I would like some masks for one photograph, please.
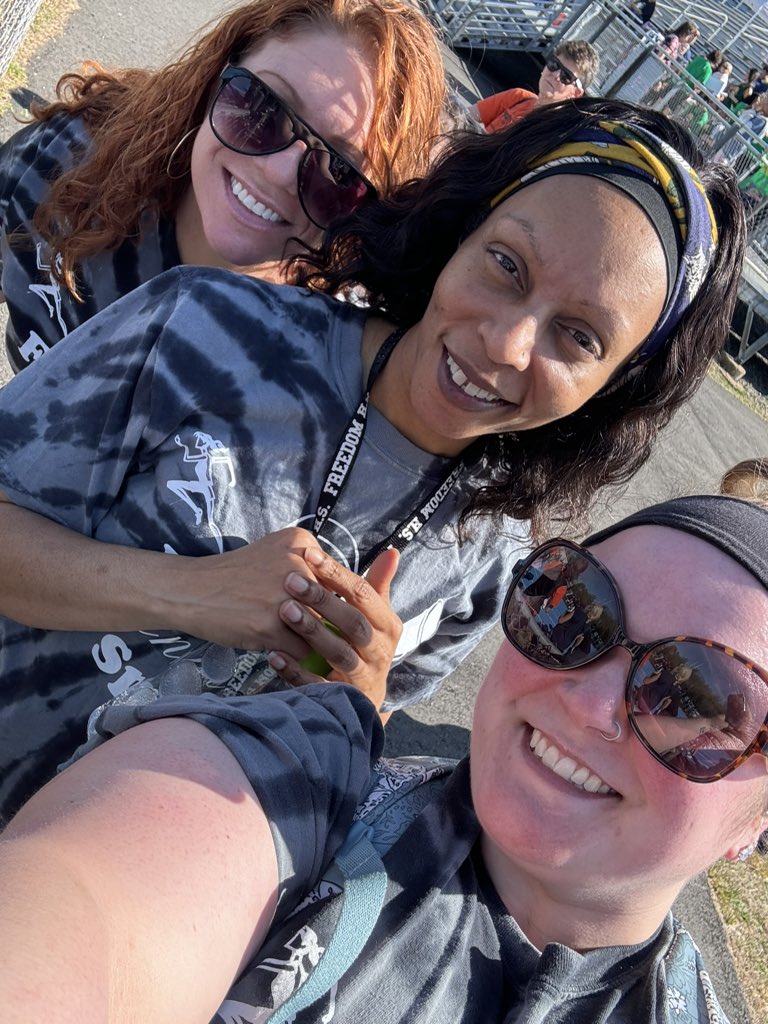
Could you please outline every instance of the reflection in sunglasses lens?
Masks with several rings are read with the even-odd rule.
[[[527,568],[515,587],[507,608],[507,627],[520,649],[541,663],[564,667],[583,665],[609,644],[618,626],[618,604],[610,582],[582,553],[560,545],[552,545]]]
[[[225,143],[249,155],[267,154],[289,144],[293,135],[293,128],[289,118],[277,99],[265,91],[258,82],[242,77],[232,79],[225,84],[215,102],[212,117],[213,126]]]
[[[681,640],[658,645],[645,655],[635,670],[632,681],[631,704],[636,726],[647,743],[671,768],[692,778],[707,779],[727,769],[745,750],[755,738],[768,712],[768,689],[762,679],[746,665],[725,653],[702,642]]]
[[[366,197],[367,191],[365,182],[351,165],[336,155],[325,150],[313,149],[306,154],[301,173],[301,185],[302,197],[308,213],[316,224],[324,228],[329,226],[333,221],[354,211]]]

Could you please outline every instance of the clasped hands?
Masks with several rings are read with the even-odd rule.
[[[302,528],[290,527],[269,535],[240,549],[196,560],[199,572],[192,604],[196,620],[190,632],[216,643],[253,650],[268,650],[270,666],[287,682],[294,686],[323,679],[300,663],[313,651],[329,664],[328,678],[354,684],[379,708],[385,697],[387,676],[403,626],[389,604],[389,591],[400,557],[394,549],[381,552],[364,578],[348,570],[325,553],[314,536]]]

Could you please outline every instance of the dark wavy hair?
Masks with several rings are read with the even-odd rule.
[[[483,135],[461,132],[450,138],[427,178],[407,183],[387,199],[368,206],[333,227],[321,249],[295,258],[301,282],[333,295],[355,286],[365,288],[372,308],[399,326],[410,327],[423,316],[438,277],[462,241],[484,219],[490,199],[527,169],[529,164],[584,127],[609,118],[645,128],[672,146],[697,170],[711,202],[719,230],[719,245],[701,290],[661,352],[652,357],[635,376],[592,397],[575,413],[536,429],[485,437],[482,470],[462,515],[462,527],[474,516],[530,518],[535,539],[549,536],[555,521],[581,525],[598,488],[626,482],[648,459],[657,433],[700,385],[709,363],[726,339],[736,299],[746,237],[743,210],[734,174],[728,166],[706,164],[688,131],[659,112],[616,101],[583,99],[542,107],[505,132]]]

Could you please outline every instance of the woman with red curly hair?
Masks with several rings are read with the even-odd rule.
[[[407,0],[256,0],[231,12],[174,63],[154,72],[138,68],[109,72],[91,61],[81,74],[67,74],[58,82],[58,101],[34,111],[35,120],[0,148],[0,294],[9,306],[7,353],[17,372],[110,302],[167,269],[184,263],[223,267],[277,282],[286,280],[284,260],[304,244],[316,245],[330,223],[375,195],[425,171],[433,138],[437,136],[445,91],[444,72],[435,34],[426,19]]]

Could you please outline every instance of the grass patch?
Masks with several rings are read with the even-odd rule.
[[[737,973],[754,1022],[768,1020],[768,856],[754,855],[745,863],[720,861],[709,872],[710,883],[725,926]]]
[[[68,19],[79,7],[77,0],[44,0],[26,36],[18,50],[6,74],[0,77],[0,115],[11,109],[12,103],[10,94],[13,89],[26,85],[27,81],[25,66],[30,57],[42,46],[62,33]]]
[[[709,364],[708,376],[764,420],[768,423],[768,398],[746,381],[736,381],[714,360]]]

